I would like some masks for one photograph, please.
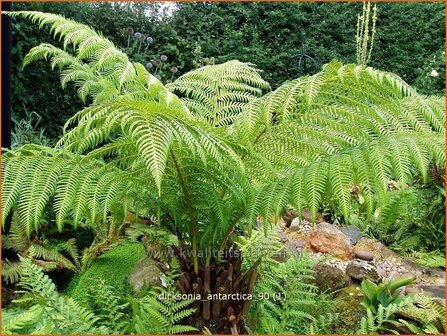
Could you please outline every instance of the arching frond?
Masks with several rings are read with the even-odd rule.
[[[9,178],[3,182],[2,203],[3,225],[6,216],[15,208],[17,208],[19,221],[23,224],[28,237],[33,229],[37,231],[44,211],[51,200],[55,199],[54,206],[58,226],[61,231],[70,213],[70,210],[74,210],[75,217],[74,226],[81,216],[95,215],[101,211],[111,210],[110,186],[102,184],[102,190],[93,201],[88,201],[93,189],[97,187],[101,177],[112,176],[117,181],[121,181],[118,187],[116,182],[113,187],[113,200],[118,201],[119,194],[125,190],[128,183],[120,178],[121,171],[110,167],[96,160],[89,161],[61,150],[52,150],[50,155],[44,152],[26,152],[29,147],[25,146],[17,150],[9,152],[3,159],[4,171]],[[25,168],[16,170],[16,166]]]
[[[355,121],[355,115],[360,111],[363,115],[366,111],[370,116],[371,127],[378,123],[382,124],[385,118],[395,115],[398,110],[400,116],[405,117],[400,111],[405,101],[400,101],[405,97],[415,97],[409,105],[415,107],[417,103],[425,107],[416,114],[421,115],[428,114],[421,119],[423,123],[428,123],[439,128],[441,115],[439,109],[424,103],[412,88],[395,74],[384,72],[362,65],[344,65],[336,61],[332,61],[324,66],[321,72],[311,76],[302,77],[291,81],[283,85],[274,91],[250,103],[244,111],[236,119],[233,131],[237,133],[241,139],[251,142],[256,141],[257,136],[266,129],[280,120],[294,120],[305,112],[317,112],[321,109],[327,112],[331,110],[333,115],[340,114],[346,116],[348,112],[351,117],[351,121]],[[382,111],[371,107],[383,105],[388,102],[387,108]],[[429,116],[435,113],[439,121],[434,123]]]
[[[24,65],[40,59],[50,59],[53,68],[57,66],[61,71],[61,80],[63,87],[69,82],[74,82],[78,88],[78,94],[85,103],[87,97],[92,97],[94,103],[102,102],[106,100],[112,100],[122,95],[136,95],[161,101],[167,96],[171,98],[164,102],[168,105],[177,100],[177,105],[181,106],[178,102],[178,98],[170,94],[155,77],[150,74],[141,64],[130,62],[126,54],[121,51],[109,40],[89,27],[59,15],[32,11],[2,12],[14,17],[24,17],[43,27],[50,24],[50,31],[54,37],[63,41],[63,50],[50,44],[45,43],[31,49],[24,59]],[[73,50],[74,55],[68,53],[69,47]],[[158,90],[152,90],[154,85]]]
[[[386,201],[388,182],[392,179],[398,181],[402,188],[411,182],[411,177],[417,170],[426,181],[429,166],[433,162],[444,166],[445,103],[438,98],[421,96],[392,74],[385,73],[362,66],[342,66],[334,61],[324,67],[321,73],[310,81],[305,78],[300,78],[253,102],[238,118],[232,130],[234,136],[246,142],[253,149],[247,163],[247,170],[253,172],[251,176],[263,186],[254,200],[250,214],[252,223],[259,212],[265,217],[272,213],[278,214],[285,204],[294,204],[297,208],[308,207],[314,216],[322,203],[335,201],[346,217],[350,212],[352,202],[357,201],[358,195],[350,193],[353,187],[359,187],[367,212],[371,215],[376,203]],[[364,88],[357,92],[357,87]]]
[[[249,63],[243,63],[236,60],[232,60],[222,64],[205,66],[187,73],[178,78],[175,82],[167,85],[167,88],[183,97],[182,101],[192,112],[212,125],[217,126],[228,125],[232,123],[234,119],[245,107],[248,103],[261,96],[265,90],[269,89],[268,83],[263,80],[256,69]]]

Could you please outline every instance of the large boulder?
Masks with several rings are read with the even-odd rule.
[[[137,293],[145,286],[161,286],[161,279],[162,273],[158,267],[158,262],[150,257],[144,257],[136,263],[129,276],[128,280],[134,292]]]
[[[377,283],[381,281],[381,278],[378,273],[376,265],[374,263],[362,260],[357,259],[350,261],[346,268],[346,274],[353,279],[360,281],[367,279],[371,280],[373,282]]]
[[[318,263],[313,267],[314,273],[314,282],[317,287],[323,292],[333,292],[339,290],[348,286],[351,284],[351,280],[342,270],[335,266],[324,263]]]
[[[354,249],[349,238],[342,233],[337,227],[329,223],[323,222],[317,225],[307,236],[306,243],[306,248],[314,252],[326,253],[343,260],[348,260],[354,258]]]

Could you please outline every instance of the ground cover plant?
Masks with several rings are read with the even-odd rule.
[[[354,215],[370,225],[369,230],[379,236],[393,235],[385,223],[379,230],[375,225],[395,198],[394,188],[402,198],[416,187],[435,182],[433,172],[445,166],[445,101],[442,97],[422,95],[395,74],[378,70],[363,64],[343,64],[336,60],[326,63],[319,72],[290,80],[273,91],[254,64],[234,60],[198,68],[165,85],[142,64],[130,61],[127,55],[106,38],[87,26],[54,14],[24,11],[7,13],[12,16],[25,18],[49,31],[58,43],[34,46],[24,59],[25,66],[43,58],[59,71],[62,85],[73,84],[85,107],[66,122],[63,135],[54,146],[30,144],[4,151],[2,162],[2,225],[12,214],[14,231],[8,244],[20,257],[3,264],[15,265],[16,272],[6,268],[5,278],[19,283],[15,299],[3,318],[3,333],[182,333],[198,331],[208,333],[272,333],[395,332],[442,333],[445,329],[439,304],[426,296],[411,296],[372,308],[365,298],[364,318],[354,330],[341,330],[337,325],[342,312],[330,309],[330,293],[320,293],[315,283],[314,260],[305,253],[287,255],[285,263],[277,260],[283,247],[275,229],[286,209],[293,207],[298,219],[308,212],[310,222],[315,223],[326,206],[346,225]],[[160,286],[150,286],[134,296],[122,289],[124,276],[142,254],[145,244],[147,256],[155,258],[162,274]],[[35,246],[43,243],[46,232],[57,231],[61,242],[82,230],[87,232],[80,255],[67,245],[53,253],[38,253]],[[63,295],[49,277],[67,268],[78,273],[70,286],[80,286],[87,298],[83,298],[69,287]],[[100,271],[103,264],[127,265],[114,274],[120,283],[114,288],[112,276],[106,275],[90,287],[84,276]],[[271,293],[260,303],[251,298]],[[424,254],[437,250],[427,242]],[[123,262],[118,259],[127,253],[131,255]],[[126,242],[126,237],[142,243]],[[63,318],[63,311],[74,312]]]

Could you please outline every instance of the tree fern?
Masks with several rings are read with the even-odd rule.
[[[396,75],[361,65],[344,65],[336,61],[329,62],[316,74],[296,79],[261,97],[267,86],[252,65],[235,61],[199,69],[183,76],[167,89],[139,63],[133,63],[108,40],[88,27],[56,15],[36,12],[17,12],[9,15],[29,18],[42,26],[51,25],[50,30],[63,44],[62,49],[47,44],[35,47],[26,59],[26,63],[47,57],[54,67],[60,67],[63,84],[74,81],[82,98],[91,103],[66,123],[63,136],[54,148],[28,146],[6,153],[2,162],[3,183],[2,202],[3,218],[15,210],[29,233],[40,226],[39,219],[52,200],[59,230],[67,223],[90,225],[96,227],[114,217],[115,223],[124,218],[129,210],[147,217],[156,214],[163,219],[160,224],[176,233],[184,249],[192,252],[192,263],[195,274],[207,262],[199,253],[224,247],[235,228],[248,219],[250,226],[259,215],[268,219],[290,203],[299,210],[307,206],[315,217],[319,207],[330,199],[347,217],[361,195],[369,215],[388,200],[388,181],[394,179],[404,189],[416,172],[425,178],[430,163],[445,164],[445,104],[440,98],[423,97]],[[359,188],[360,195],[352,195],[353,187]]]
[[[262,216],[275,211],[279,204],[291,203],[298,207],[307,206],[314,216],[326,193],[334,198],[346,217],[350,211],[350,205],[353,198],[350,192],[351,186],[359,186],[370,215],[377,202],[382,205],[387,199],[387,182],[392,179],[398,180],[403,187],[411,181],[411,176],[416,169],[426,180],[429,164],[434,161],[442,165],[445,161],[444,136],[445,110],[441,101],[436,98],[427,98],[420,96],[405,83],[393,74],[384,73],[362,66],[343,66],[334,61],[323,68],[318,85],[312,80],[299,79],[286,84],[275,91],[253,102],[250,107],[239,116],[231,128],[234,135],[248,144],[254,153],[246,163],[248,168],[264,187],[259,192],[262,198],[256,197],[255,209],[263,209]],[[289,199],[279,198],[277,186],[287,189],[293,185],[299,190],[293,190]],[[284,106],[282,102],[291,103],[291,106]],[[363,92],[375,92],[375,95],[369,95]],[[265,193],[273,188],[275,192]],[[305,183],[300,183],[303,175]],[[356,91],[359,86],[362,92]]]

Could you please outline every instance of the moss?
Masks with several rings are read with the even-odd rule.
[[[330,293],[341,289],[347,287],[351,282],[350,278],[341,270],[334,266],[328,265],[324,263],[318,263],[313,267],[315,280],[314,281],[315,285],[319,288],[321,292],[326,292]]]
[[[366,315],[365,309],[362,305],[363,297],[363,293],[359,287],[354,286],[350,286],[340,291],[336,298],[335,312],[341,314],[341,319],[340,317],[338,328],[344,332],[342,333],[355,333],[360,325],[361,318]]]
[[[124,242],[124,243],[108,251],[96,259],[88,270],[81,274],[76,275],[68,285],[64,292],[79,302],[85,302],[87,297],[88,289],[97,283],[96,279],[101,279],[111,286],[115,288],[116,294],[125,296],[124,295],[132,293],[128,280],[130,273],[137,262],[144,257],[145,253],[144,245],[140,243],[130,242]]]

